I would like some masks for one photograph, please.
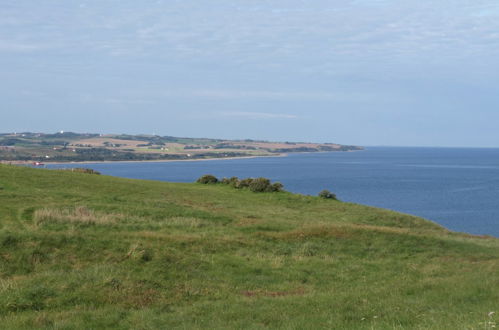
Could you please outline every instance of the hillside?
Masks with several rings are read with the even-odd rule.
[[[358,150],[363,148],[329,143],[277,142],[246,140],[234,140],[187,138],[181,138],[168,136],[144,135],[85,134],[69,132],[63,132],[52,134],[24,132],[0,134],[0,161],[7,162],[71,162],[94,161],[132,161],[155,160],[179,160],[217,158],[261,156],[276,156],[284,153],[299,152],[343,151]]]
[[[0,327],[8,329],[24,328],[69,329],[127,328],[134,329],[175,328],[193,329],[197,328],[392,329],[491,329],[499,317],[499,240],[450,232],[435,224],[409,215],[342,202],[286,193],[255,193],[222,185],[183,184],[123,179],[105,176],[0,165]]]

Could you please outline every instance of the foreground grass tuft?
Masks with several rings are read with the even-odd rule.
[[[78,206],[73,208],[57,209],[51,209],[45,208],[36,210],[33,214],[33,220],[38,225],[53,222],[57,223],[100,224],[107,224],[116,223],[118,220],[123,218],[123,215],[117,214],[97,213],[83,206]]]

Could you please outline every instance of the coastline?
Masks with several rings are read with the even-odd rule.
[[[244,159],[263,158],[282,157],[286,157],[292,154],[310,154],[321,153],[354,152],[363,151],[366,149],[359,149],[361,150],[329,151],[314,151],[298,152],[278,153],[270,155],[257,155],[245,156],[229,157],[207,158],[178,159],[166,159],[144,160],[115,160],[93,161],[55,161],[57,162],[46,161],[39,167],[43,167],[45,165],[54,165],[77,164],[93,164],[116,163],[145,163],[152,162],[150,163],[163,162],[184,162],[207,161],[225,160]],[[33,165],[34,160],[26,161],[18,161],[14,160],[12,161],[0,160],[0,164],[11,165]]]
[[[171,160],[167,159],[163,160],[120,160],[114,161],[110,160],[104,161],[92,161],[70,162],[44,162],[44,165],[59,165],[82,164],[94,164],[117,163],[143,163],[184,162],[207,161],[225,160],[244,159],[264,158],[281,157],[285,157],[289,155],[288,153],[280,153],[282,154],[271,155],[249,156],[228,157],[212,158],[175,159]],[[32,161],[26,162],[17,162],[14,161],[10,162],[1,162],[5,164],[20,165],[29,165],[33,163]]]

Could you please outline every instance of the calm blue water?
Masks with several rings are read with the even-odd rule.
[[[435,221],[452,230],[477,234],[485,234],[499,237],[499,149],[429,148],[395,148],[373,147],[361,152],[348,152],[295,154],[285,157],[202,161],[195,162],[133,163],[107,163],[60,165],[50,165],[51,168],[72,167],[88,167],[109,175],[131,178],[161,180],[179,182],[192,182],[203,174],[211,173],[219,177],[227,176],[252,177],[263,176],[283,183],[286,190],[299,193],[316,195],[321,189],[328,189],[336,193],[340,200],[387,208],[416,215]]]

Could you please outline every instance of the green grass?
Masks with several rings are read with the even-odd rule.
[[[450,232],[435,224],[416,217],[364,206],[287,193],[258,194],[221,185],[184,184],[133,180],[68,172],[0,166],[0,328],[90,329],[113,328],[148,329],[244,328],[329,329],[492,329],[499,317],[499,240]]]

